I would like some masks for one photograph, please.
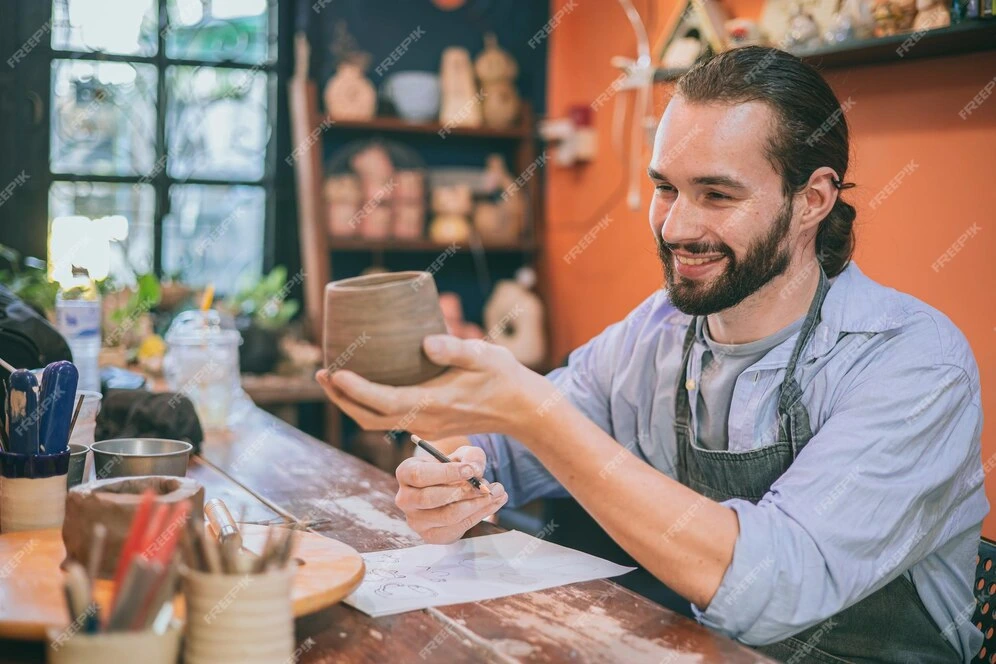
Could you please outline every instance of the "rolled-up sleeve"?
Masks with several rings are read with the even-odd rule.
[[[633,339],[628,339],[630,332],[642,322],[653,309],[657,295],[646,300],[623,320],[606,328],[603,332],[570,354],[567,365],[551,372],[546,376],[557,388],[556,394],[538,407],[540,415],[554,407],[559,400],[567,399],[585,416],[614,438],[610,406],[610,398],[613,375],[619,363],[619,356]],[[508,492],[509,506],[516,507],[537,498],[550,497],[566,497],[568,493],[527,448],[513,438],[498,434],[481,434],[469,436],[471,444],[482,448],[488,457],[485,479],[501,482]]]
[[[876,591],[958,535],[979,526],[989,507],[982,488],[980,435],[982,418],[975,364],[925,364],[924,347],[901,343],[880,353],[851,380],[818,432],[757,505],[739,499],[724,502],[738,514],[739,532],[732,561],[706,611],[694,610],[702,623],[752,646],[776,642],[825,620]]]

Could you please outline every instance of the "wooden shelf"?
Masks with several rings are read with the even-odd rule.
[[[445,131],[446,135],[496,139],[514,139],[519,140],[529,137],[530,128],[520,125],[504,129],[500,129],[485,127],[447,127],[437,122],[411,122],[395,117],[377,117],[367,121],[335,121],[328,125],[326,131],[346,130],[357,131],[377,131],[395,133],[424,134],[437,134],[441,131]]]
[[[329,240],[329,251],[362,252],[444,252],[451,246],[447,244],[441,244],[428,239],[404,241],[396,240],[368,240],[360,238],[333,238]],[[531,251],[535,248],[531,243],[523,241],[509,244],[491,245],[484,245],[483,250],[487,252],[524,252]],[[468,244],[461,244],[456,247],[456,253],[469,253],[473,247]]]
[[[796,53],[801,59],[821,69],[828,69],[890,63],[926,58],[933,58],[991,50],[996,50],[996,20],[978,20],[972,19],[958,24],[925,32],[914,41],[915,33],[909,32],[887,37],[859,40],[840,45],[826,46],[809,51]],[[654,82],[671,82],[688,70],[659,68],[655,71]],[[908,39],[911,43],[904,49],[900,49]]]

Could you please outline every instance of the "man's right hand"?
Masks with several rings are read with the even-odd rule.
[[[395,504],[404,511],[409,525],[428,543],[444,544],[456,541],[468,530],[486,517],[496,512],[507,502],[508,496],[500,483],[488,484],[482,479],[486,458],[483,450],[473,446],[462,446],[449,455],[452,463],[442,463],[430,456],[416,455],[402,462],[395,473],[400,485]],[[471,477],[477,477],[492,490],[490,495],[474,487],[466,480]]]

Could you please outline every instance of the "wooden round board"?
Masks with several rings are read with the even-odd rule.
[[[0,534],[0,638],[23,640],[44,640],[46,627],[65,627],[69,621],[62,586],[63,575],[59,568],[66,555],[59,529]],[[353,548],[336,540],[313,533],[300,532],[292,557],[300,561],[291,591],[294,616],[306,615],[337,603],[355,589],[361,582],[365,571],[363,560]],[[266,538],[267,526],[241,525],[244,547],[257,553],[262,550]],[[106,608],[112,584],[108,581],[98,581],[95,590],[96,600]],[[183,617],[182,596],[178,596],[175,605],[177,617]]]

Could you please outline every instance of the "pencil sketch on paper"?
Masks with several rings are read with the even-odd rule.
[[[366,579],[344,602],[374,617],[394,614],[406,611],[495,598],[577,582],[617,576],[633,570],[517,531],[510,531],[498,534],[464,539],[449,545],[424,545],[362,555],[367,567]]]

